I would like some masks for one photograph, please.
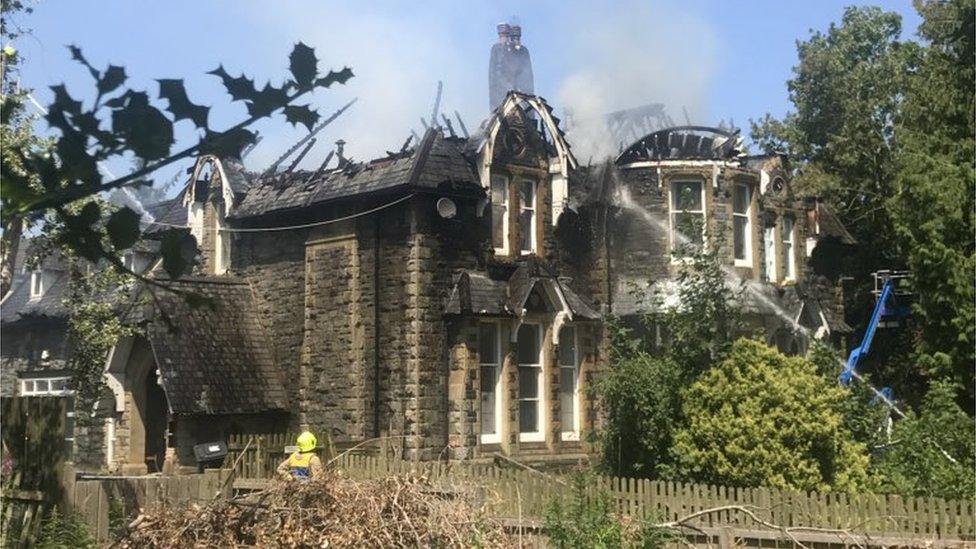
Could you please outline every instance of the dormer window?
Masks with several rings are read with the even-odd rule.
[[[519,190],[520,208],[519,222],[521,239],[520,248],[521,254],[532,254],[536,252],[537,248],[536,238],[537,216],[536,198],[537,192],[537,184],[534,180],[524,179],[520,182]]]
[[[502,175],[492,175],[490,192],[491,202],[491,242],[496,254],[507,255],[509,251],[508,247],[509,233],[509,179]]]
[[[30,295],[31,299],[37,299],[41,297],[45,289],[44,286],[44,281],[43,270],[38,269],[31,272],[30,291]]]
[[[131,271],[135,271],[135,257],[133,252],[127,252],[123,255],[122,262],[123,266],[127,269]]]

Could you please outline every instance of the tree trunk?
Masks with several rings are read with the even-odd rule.
[[[0,298],[6,297],[11,288],[14,275],[15,263],[19,248],[23,227],[23,218],[20,216],[14,216],[4,228],[3,234],[0,238]]]

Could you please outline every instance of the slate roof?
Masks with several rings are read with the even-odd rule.
[[[551,276],[539,276],[529,267],[521,266],[512,273],[508,280],[497,280],[478,272],[464,270],[457,277],[446,304],[445,314],[450,315],[468,314],[494,316],[516,316],[525,308],[526,302],[534,289],[538,288],[552,295],[562,294],[575,319],[596,320],[600,318],[599,312],[566,284]]]
[[[166,283],[177,289],[196,293],[209,299],[210,304],[192,308],[185,298],[172,292],[157,292],[158,302],[141,311],[147,321],[146,333],[153,350],[172,412],[176,414],[224,414],[253,413],[287,409],[287,399],[281,376],[272,359],[268,333],[259,320],[259,313],[249,286],[245,283],[228,277],[214,278],[186,278]]]
[[[43,295],[31,299],[31,272],[25,272],[24,266],[31,247],[30,241],[22,238],[14,264],[14,272],[10,290],[0,303],[0,323],[7,324],[26,319],[66,319],[67,311],[62,302],[67,286],[68,274],[57,255],[49,256],[42,261],[42,268],[45,274]]]
[[[151,224],[145,228],[144,232],[150,235],[172,228],[173,225],[180,226],[187,226],[187,208],[182,204],[185,191],[182,191],[174,198],[157,203],[146,208],[148,212],[153,218],[156,223]]]
[[[621,164],[644,160],[723,160],[743,157],[746,153],[746,148],[737,130],[730,132],[717,128],[698,126],[678,126],[652,132],[634,143],[618,156],[616,163]]]
[[[243,218],[259,216],[271,213],[305,208],[338,199],[384,191],[420,189],[435,189],[444,183],[479,185],[477,175],[463,153],[465,139],[444,136],[439,130],[430,129],[413,150],[364,163],[354,164],[322,173],[306,171],[283,172],[262,177],[250,183],[245,195],[231,213],[231,218]]]

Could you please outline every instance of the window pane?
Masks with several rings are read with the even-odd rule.
[[[538,432],[538,401],[520,401],[519,406],[519,425],[521,433],[533,433]]]
[[[48,380],[35,380],[35,390],[39,392],[45,392],[49,390]]]
[[[520,205],[524,208],[535,208],[535,185],[534,181],[528,180],[522,180],[520,187]]]
[[[734,255],[735,259],[746,259],[746,244],[748,236],[747,232],[748,224],[748,219],[744,217],[735,216],[733,220],[734,230]]]
[[[495,364],[499,363],[497,353],[498,348],[497,339],[497,324],[484,323],[480,325],[479,344],[479,355],[481,363],[490,363]]]
[[[535,212],[531,210],[521,210],[519,218],[520,240],[520,250],[524,252],[534,252],[534,239],[532,221]]]
[[[496,431],[496,394],[495,390],[496,382],[496,368],[492,366],[482,366],[480,371],[481,379],[481,434],[494,434]]]
[[[519,327],[517,342],[517,358],[519,364],[539,364],[539,342],[538,340],[539,326],[532,324],[524,324]]]
[[[775,229],[774,227],[764,227],[764,242],[765,268],[767,280],[773,281],[777,281],[775,250],[775,245],[774,241]]]
[[[504,205],[499,205],[493,202],[491,208],[492,245],[495,248],[505,248],[505,222],[504,218],[506,214],[506,209]]]
[[[746,214],[749,206],[749,188],[745,185],[737,184],[734,189],[733,198],[733,212],[740,214]]]
[[[674,243],[676,247],[689,244],[696,245],[700,245],[703,241],[703,224],[701,215],[693,213],[675,213],[673,216],[673,222],[675,233]]]
[[[787,218],[783,218],[782,229],[782,234],[781,238],[784,243],[792,242],[793,224],[793,220]]]
[[[576,365],[575,353],[576,355],[575,347],[574,328],[570,326],[565,326],[560,329],[559,340],[559,365],[574,366]]]
[[[701,182],[676,182],[672,184],[672,200],[673,210],[678,211],[686,210],[695,211],[702,211]]]
[[[560,368],[560,388],[561,410],[561,429],[565,432],[575,431],[576,402],[575,398],[576,386],[576,372],[575,368]]]
[[[539,368],[533,367],[519,367],[519,399],[532,398],[538,398],[539,394],[538,378],[539,376]]]
[[[62,391],[66,389],[66,381],[68,380],[62,379],[54,379],[50,381],[50,389],[53,391]]]
[[[491,180],[491,200],[493,204],[507,204],[508,200],[507,185],[507,179],[501,176],[493,176]]]

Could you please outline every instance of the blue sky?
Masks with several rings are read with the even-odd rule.
[[[748,131],[748,121],[769,112],[780,117],[790,108],[785,83],[796,60],[795,42],[839,19],[849,0],[724,2],[702,0],[605,2],[574,0],[530,2],[484,0],[413,2],[102,1],[96,2],[46,0],[34,5],[35,13],[20,17],[19,22],[34,32],[15,44],[28,60],[20,78],[42,103],[49,102],[48,86],[64,81],[77,97],[94,88],[86,71],[70,60],[65,44],[78,44],[97,67],[109,63],[125,65],[132,86],[156,93],[154,78],[185,78],[191,100],[212,106],[211,125],[220,129],[241,120],[245,113],[242,104],[230,103],[217,79],[204,73],[222,62],[233,75],[243,71],[259,81],[279,81],[287,75],[287,56],[295,42],[303,41],[317,49],[321,68],[352,67],[356,76],[345,85],[317,93],[311,103],[326,115],[356,96],[360,101],[325,132],[302,165],[316,166],[339,137],[347,141],[346,151],[360,161],[398,148],[422,116],[428,116],[438,80],[444,80],[444,109],[459,111],[469,127],[477,125],[487,112],[487,61],[497,22],[516,16],[523,27],[523,42],[531,51],[537,91],[559,110],[565,106],[594,114],[661,101],[677,123],[684,121],[684,107],[694,123],[711,124],[730,119]],[[265,138],[246,162],[251,169],[261,169],[303,135],[278,116],[257,126]],[[904,33],[912,37],[919,20],[909,0],[872,3],[902,14]],[[177,131],[181,144],[190,144],[195,135],[188,125]]]

